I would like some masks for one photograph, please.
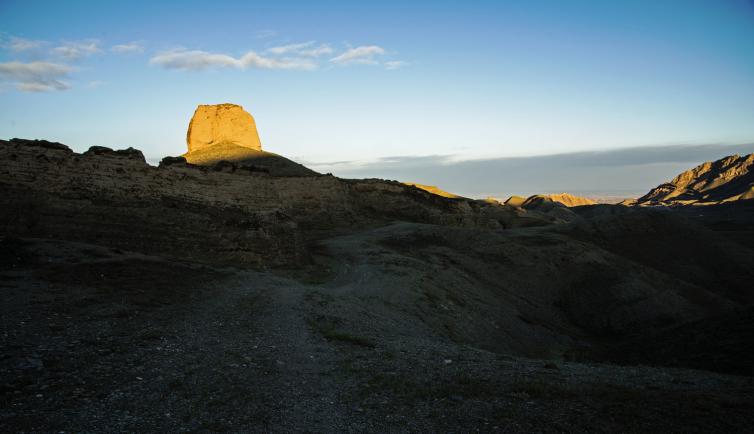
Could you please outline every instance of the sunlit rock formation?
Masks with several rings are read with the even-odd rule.
[[[578,220],[579,216],[568,208],[596,204],[590,199],[576,196],[566,193],[541,195],[533,195],[526,198],[519,196],[510,196],[503,204],[510,206],[523,209],[531,212],[534,211],[547,215],[557,221],[564,221],[568,222]]]
[[[263,151],[253,117],[239,105],[226,103],[215,105],[198,105],[189,125],[187,135],[188,152],[182,155],[186,162],[194,165],[211,166],[221,162],[233,163],[238,167],[244,167],[251,170],[264,172],[274,176],[319,176],[316,172],[277,154]]]
[[[526,200],[526,198],[520,196],[514,195],[508,198],[508,199],[504,201],[504,204],[516,207],[521,207]]]
[[[543,196],[555,202],[558,202],[568,207],[582,206],[587,205],[592,205],[596,204],[596,202],[588,198],[581,197],[572,195],[568,193],[562,193],[558,194],[554,194],[546,195]]]
[[[640,205],[704,205],[728,202],[740,200],[754,199],[754,153],[743,156],[733,155],[711,162],[706,162],[694,168],[681,173],[670,181],[653,189],[644,196],[638,199],[636,203]]]
[[[434,194],[444,197],[449,198],[461,198],[461,196],[445,191],[435,186],[409,182],[404,182],[405,185],[409,185],[428,192]]]
[[[596,202],[590,199],[572,195],[568,193],[559,193],[561,194],[537,195],[533,195],[526,198],[519,196],[510,196],[504,203],[507,205],[526,208],[534,208],[542,203],[558,203],[564,206],[569,207],[588,205],[594,205]]]
[[[252,116],[239,105],[226,103],[215,105],[199,105],[196,110],[189,124],[187,135],[188,152],[190,153],[218,145],[233,145],[258,151],[262,149],[255,122]]]

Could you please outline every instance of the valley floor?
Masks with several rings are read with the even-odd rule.
[[[390,303],[405,296],[384,271],[368,267],[369,255],[381,255],[380,262],[397,261],[392,271],[400,275],[400,259],[387,252],[365,250],[353,260],[346,260],[337,252],[348,250],[373,234],[324,240],[315,272],[270,271],[256,272],[189,264],[84,244],[36,239],[4,239],[2,249],[1,290],[0,432],[172,432],[195,431],[268,432],[648,432],[745,432],[754,427],[754,378],[698,370],[569,362],[557,357],[545,359],[514,357],[495,349],[495,342],[471,345],[475,330],[438,332],[447,322],[437,321],[427,305],[444,312],[463,325],[465,311],[437,295],[425,295],[422,307],[411,310]],[[378,285],[390,294],[372,292]]]

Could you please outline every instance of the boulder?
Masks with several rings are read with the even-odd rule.
[[[187,134],[188,153],[194,152],[222,144],[233,145],[258,151],[262,149],[261,144],[253,117],[239,105],[225,103],[216,105],[199,105],[196,110],[190,122]]]

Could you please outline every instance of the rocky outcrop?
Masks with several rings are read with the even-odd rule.
[[[275,208],[243,206],[234,195],[240,195],[240,187],[216,190],[212,186],[223,182],[223,175],[193,170],[181,159],[159,168],[149,166],[140,151],[132,149],[116,151],[103,147],[94,147],[82,154],[75,153],[63,145],[50,146],[49,142],[15,140],[0,142],[0,158],[4,163],[0,168],[0,234],[89,242],[120,249],[204,262],[269,266],[296,263],[306,260],[301,234],[295,221]],[[182,172],[193,172],[193,177]]]
[[[556,201],[545,195],[533,195],[526,199],[520,206],[523,209],[531,212],[534,211],[544,214],[552,218],[554,222],[570,222],[579,219],[579,216],[562,203],[558,201]]]
[[[0,231],[5,234],[89,242],[142,252],[202,261],[265,266],[301,263],[307,259],[305,243],[311,232],[380,225],[396,220],[465,227],[504,228],[549,224],[548,220],[524,210],[466,199],[449,199],[397,182],[374,179],[346,180],[330,176],[277,176],[253,166],[223,161],[211,166],[197,166],[175,157],[166,158],[158,167],[149,166],[138,150],[114,151],[100,146],[78,155],[63,145],[14,139],[0,142],[0,200]]]
[[[572,195],[568,193],[562,193],[558,194],[542,194],[529,196],[527,199],[520,196],[510,196],[504,203],[508,205],[520,207],[535,207],[544,202],[551,203],[549,202],[558,203],[567,207],[571,207],[589,205],[593,205],[597,203],[590,199]]]
[[[578,215],[568,208],[572,207],[595,204],[595,202],[587,198],[579,197],[566,193],[561,194],[539,195],[533,195],[526,198],[519,196],[510,196],[504,203],[507,205],[523,209],[532,212],[537,212],[549,217],[553,222],[568,222],[580,219]]]
[[[199,105],[196,110],[189,124],[187,135],[188,152],[190,153],[221,144],[230,144],[258,151],[262,150],[261,144],[253,117],[239,105],[225,103],[216,105]]]
[[[231,104],[221,104],[217,105],[202,105],[198,106],[189,124],[187,136],[188,152],[182,156],[189,164],[211,166],[224,161],[238,164],[259,171],[263,171],[276,176],[318,176],[316,172],[277,154],[263,151],[261,145],[253,117],[239,105]]]
[[[558,202],[568,207],[582,206],[587,205],[593,205],[597,203],[590,199],[582,197],[572,195],[568,193],[561,193],[559,194],[554,194],[544,195],[544,197],[549,199],[555,202]]]
[[[295,176],[299,177],[308,176],[319,176],[320,174],[298,163],[276,154],[264,151],[259,151],[232,144],[223,143],[196,151],[187,153],[182,156],[189,164],[208,166],[212,166],[222,162],[228,162],[253,169],[266,172],[274,176]]]
[[[415,187],[433,194],[448,198],[461,198],[461,196],[445,191],[441,189],[436,186],[422,184],[416,183],[406,182],[403,184]]]
[[[526,200],[526,198],[520,196],[514,195],[503,201],[507,205],[508,205],[516,207],[521,207],[524,203]]]
[[[716,204],[740,200],[754,199],[754,153],[744,156],[733,155],[711,162],[706,162],[692,169],[678,175],[669,182],[662,184],[637,200],[634,204],[641,205],[703,205]]]

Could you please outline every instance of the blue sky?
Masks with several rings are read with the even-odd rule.
[[[641,146],[752,143],[754,132],[754,3],[743,0],[594,1],[394,2],[197,2],[11,1],[0,1],[0,137],[43,138],[63,142],[80,151],[92,145],[141,148],[151,159],[185,152],[185,130],[196,104],[231,102],[241,104],[255,116],[265,149],[324,167],[335,161],[369,161],[387,157],[440,155],[454,160],[541,155]]]

